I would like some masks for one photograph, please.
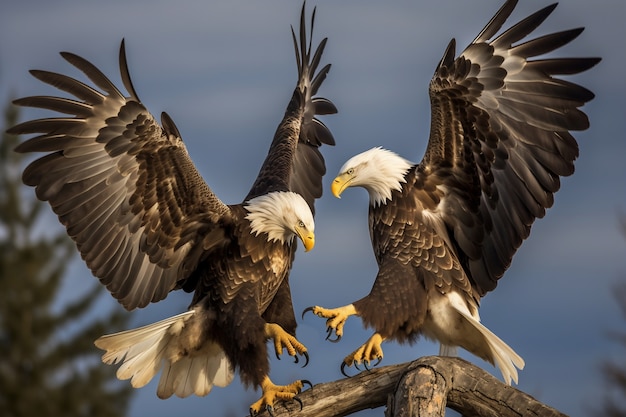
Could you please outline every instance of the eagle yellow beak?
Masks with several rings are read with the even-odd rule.
[[[298,236],[301,240],[305,248],[305,252],[307,252],[314,248],[315,242],[315,237],[314,232],[308,230],[304,228],[297,228],[297,234]]]
[[[343,191],[348,187],[353,177],[347,173],[344,173],[337,176],[333,181],[331,185],[331,191],[333,195],[337,198],[341,198],[340,196]]]

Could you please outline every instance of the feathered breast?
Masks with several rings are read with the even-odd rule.
[[[280,285],[288,275],[291,268],[295,253],[295,246],[275,241],[268,241],[267,234],[263,233],[256,234],[252,232],[249,220],[245,218],[245,211],[242,205],[235,205],[230,208],[235,214],[230,243],[223,251],[217,251],[205,260],[198,275],[199,280],[195,281],[196,300],[211,292],[216,292],[224,304],[231,301],[238,295],[246,297],[256,297],[259,311],[262,314],[274,297]]]

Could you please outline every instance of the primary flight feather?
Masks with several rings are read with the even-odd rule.
[[[581,73],[600,61],[596,58],[534,58],[555,50],[576,38],[583,29],[569,30],[525,40],[548,17],[556,5],[546,7],[497,35],[516,5],[517,0],[508,0],[469,46],[455,59],[455,40],[450,41],[430,83],[431,123],[428,145],[421,163],[415,164],[389,150],[375,148],[354,156],[343,165],[332,184],[332,193],[338,197],[347,187],[364,187],[370,195],[369,226],[373,247],[379,270],[369,295],[344,307],[329,310],[318,306],[305,309],[327,319],[328,331],[342,337],[345,320],[351,315],[357,315],[376,332],[366,343],[344,359],[342,367],[383,359],[381,344],[385,339],[411,343],[421,335],[441,342],[441,354],[453,353],[457,345],[498,366],[506,383],[518,380],[517,370],[524,367],[523,359],[480,322],[478,310],[481,297],[495,288],[522,242],[528,237],[534,220],[543,217],[560,185],[560,177],[572,174],[579,148],[570,131],[587,129],[589,119],[579,108],[594,97],[589,90],[557,76]]]
[[[274,385],[269,378],[269,365],[266,339],[273,339],[277,356],[284,346],[297,361],[298,355],[308,356],[306,348],[295,337],[296,326],[288,279],[299,238],[308,252],[314,245],[314,201],[321,196],[325,162],[319,149],[322,144],[335,145],[329,129],[315,116],[338,112],[330,101],[315,96],[330,68],[329,64],[318,69],[326,43],[324,38],[314,50],[307,32],[303,4],[298,37],[292,29],[299,80],[257,178],[241,204],[227,205],[217,198],[195,168],[173,120],[163,112],[160,125],[141,102],[130,80],[123,41],[119,59],[122,80],[129,95],[125,95],[89,61],[65,51],[61,56],[87,76],[90,85],[56,72],[30,71],[38,79],[70,94],[71,98],[45,96],[27,97],[14,101],[17,105],[49,109],[69,116],[26,121],[10,129],[13,134],[40,134],[18,145],[17,152],[43,152],[47,154],[31,163],[22,174],[25,184],[35,187],[38,199],[48,201],[73,240],[90,270],[126,309],[131,310],[164,299],[173,289],[194,292],[187,312],[141,328],[98,338],[96,345],[106,351],[102,360],[107,363],[121,363],[117,377],[130,380],[134,387],[144,386],[162,369],[158,397],[207,395],[213,387],[229,385],[237,367],[244,382],[263,389],[263,397],[250,407],[253,414],[273,405],[276,399],[292,399],[302,388],[302,380],[285,386]]]

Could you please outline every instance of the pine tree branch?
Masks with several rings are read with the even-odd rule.
[[[535,415],[545,417],[567,417],[563,414],[539,402],[529,395],[515,388],[506,385],[485,371],[460,358],[430,356],[419,359],[413,362],[383,367],[363,372],[353,377],[316,385],[298,396],[304,405],[301,411],[298,402],[291,402],[275,407],[274,417],[285,417],[297,415],[299,417],[342,417],[364,409],[388,406],[385,415],[392,417],[426,417],[443,416],[446,407],[454,409],[467,417],[480,416],[518,417],[528,415]],[[266,417],[270,414],[265,412],[259,416]]]

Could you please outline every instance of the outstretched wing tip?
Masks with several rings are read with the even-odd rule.
[[[174,138],[181,139],[181,134],[175,123],[171,117],[167,112],[163,111],[161,114],[161,123],[163,128],[165,132],[168,137],[173,136]]]
[[[141,101],[135,89],[131,79],[126,55],[125,38],[122,38],[120,43],[119,56],[119,67],[120,73],[124,86],[133,99],[139,102]]]
[[[442,57],[437,66],[436,71],[442,67],[447,67],[453,64],[455,59],[456,51],[456,39],[452,37],[446,48]]]
[[[87,60],[69,52],[60,55],[86,76],[92,83],[85,83],[65,75],[33,69],[30,73],[38,80],[71,94],[71,98],[48,96],[25,97],[14,101],[17,105],[40,108],[71,115],[68,117],[53,117],[23,122],[8,129],[13,134],[39,134],[16,145],[16,152],[38,152],[46,154],[28,164],[22,175],[24,182],[33,187],[39,200],[48,201],[74,241],[87,265],[120,303],[127,309],[139,308],[162,299],[191,273],[205,249],[202,239],[204,232],[219,227],[215,218],[221,218],[229,209],[215,196],[202,179],[182,146],[163,137],[163,133],[179,136],[177,127],[166,113],[162,114],[163,128],[137,99],[128,74],[123,41],[120,48],[120,65],[124,83],[132,96],[124,97],[108,78]],[[183,196],[179,201],[164,201],[162,197],[172,193]],[[148,154],[152,164],[145,163]]]
[[[589,128],[589,117],[579,108],[595,97],[592,91],[558,76],[576,74],[586,71],[601,62],[600,57],[578,58],[544,57],[577,38],[584,31],[582,27],[532,38],[532,34],[556,8],[557,2],[547,6],[501,31],[518,1],[510,0],[504,4],[470,45],[455,59],[449,43],[432,81],[430,90],[432,106],[431,135],[422,164],[430,166],[430,173],[440,168],[454,177],[455,181],[442,180],[447,191],[448,207],[464,207],[464,213],[474,213],[472,221],[467,222],[457,219],[458,213],[446,212],[445,221],[453,231],[452,238],[469,258],[469,270],[481,294],[491,290],[510,264],[513,255],[530,232],[530,228],[535,219],[542,217],[553,202],[554,195],[560,187],[560,177],[572,175],[579,147],[571,132]],[[477,249],[482,254],[475,259]]]
[[[290,190],[303,196],[313,211],[314,200],[320,197],[322,185],[321,180],[325,172],[325,161],[319,149],[321,145],[335,145],[335,139],[326,125],[317,118],[318,116],[338,113],[338,109],[330,100],[316,95],[332,66],[327,64],[320,69],[320,62],[328,41],[325,36],[313,50],[313,38],[316,10],[314,6],[310,20],[310,29],[307,30],[306,3],[303,3],[299,19],[299,28],[291,27],[291,34],[296,60],[298,77],[296,86],[286,112],[276,131],[270,150],[257,177],[245,200],[276,189]],[[282,152],[293,147],[277,146],[288,141],[295,145],[295,154],[289,150],[288,155]]]
[[[502,5],[492,18],[479,33],[476,37],[472,43],[485,42],[490,39],[499,31],[502,26],[510,16],[517,4],[519,0],[509,0]]]

